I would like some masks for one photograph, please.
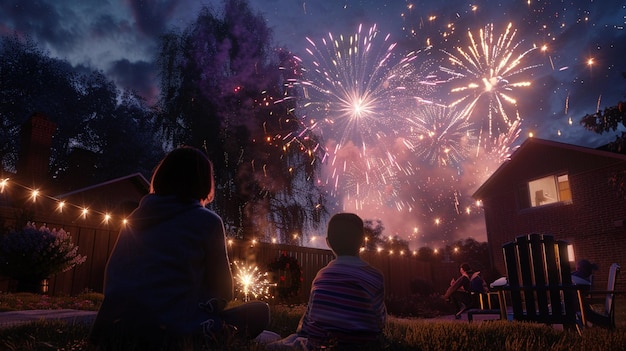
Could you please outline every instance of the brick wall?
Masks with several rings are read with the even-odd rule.
[[[490,197],[483,199],[488,241],[493,254],[494,266],[502,272],[506,272],[501,248],[504,243],[511,241],[517,236],[535,232],[539,233],[552,234],[557,238],[566,240],[573,244],[576,259],[586,258],[598,265],[599,269],[594,275],[594,289],[605,289],[610,264],[616,262],[626,268],[626,228],[623,223],[626,218],[626,200],[619,198],[614,190],[608,184],[608,176],[612,171],[623,169],[623,165],[569,175],[569,179],[573,198],[571,204],[554,204],[535,208],[519,209],[517,205],[516,190],[504,189]],[[622,290],[626,289],[626,280],[622,277],[618,282],[618,289]]]

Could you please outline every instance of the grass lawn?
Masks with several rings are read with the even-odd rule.
[[[387,346],[386,350],[571,350],[626,350],[626,304],[621,299],[618,303],[618,328],[613,331],[597,328],[586,328],[580,337],[576,332],[560,330],[543,325],[517,322],[495,321],[472,323],[423,318],[398,318],[390,316],[385,331]],[[40,350],[93,350],[86,341],[90,326],[82,325],[72,325],[56,321],[41,321],[24,325],[0,329],[0,350],[16,351]],[[76,308],[97,310],[101,296],[97,294],[86,294],[75,297],[53,298],[27,294],[0,294],[0,311],[35,308]],[[304,310],[305,306],[272,305],[272,322],[268,329],[285,336],[295,331],[298,321]],[[265,347],[252,342],[242,343],[233,342],[219,349],[234,350],[252,350],[263,351]],[[196,342],[188,345],[184,350],[210,350],[206,344]],[[139,350],[121,342],[109,350]]]

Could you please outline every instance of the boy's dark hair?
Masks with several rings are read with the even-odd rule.
[[[351,213],[339,213],[332,216],[328,224],[327,236],[328,244],[337,256],[358,256],[364,237],[364,225],[362,220],[358,215]]]
[[[460,265],[460,269],[461,268],[466,272],[470,273],[472,272],[471,265],[470,267],[469,263],[463,263]]]
[[[165,156],[155,168],[151,181],[151,192],[159,195],[172,196],[176,196],[181,199],[207,200],[212,201],[214,193],[213,170],[212,163],[204,153],[198,149],[188,146],[182,146],[172,151]]]

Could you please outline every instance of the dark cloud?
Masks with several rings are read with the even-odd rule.
[[[29,1],[10,0],[2,2],[0,14],[0,21],[14,32],[23,35],[27,35],[38,41],[42,42],[61,51],[66,50],[71,50],[74,46],[76,37],[80,31],[78,28],[81,22],[72,8],[65,6],[62,2],[58,3],[43,1]]]
[[[144,0],[127,0],[132,11],[133,16],[137,24],[137,29],[143,33],[147,38],[157,38],[160,34],[164,32],[167,27],[168,22],[170,21],[175,9],[180,1],[178,0],[158,0],[154,1]]]
[[[145,98],[150,103],[156,103],[158,96],[158,91],[156,88],[157,84],[154,63],[142,61],[132,63],[128,60],[118,60],[112,64],[111,68],[106,72],[108,76],[112,78],[118,85],[124,89],[134,91]]]

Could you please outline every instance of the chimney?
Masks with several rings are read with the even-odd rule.
[[[21,126],[21,144],[17,166],[17,175],[25,181],[31,181],[35,184],[39,184],[48,181],[49,166],[50,160],[52,140],[53,135],[56,130],[56,124],[48,119],[43,113],[35,113]]]

